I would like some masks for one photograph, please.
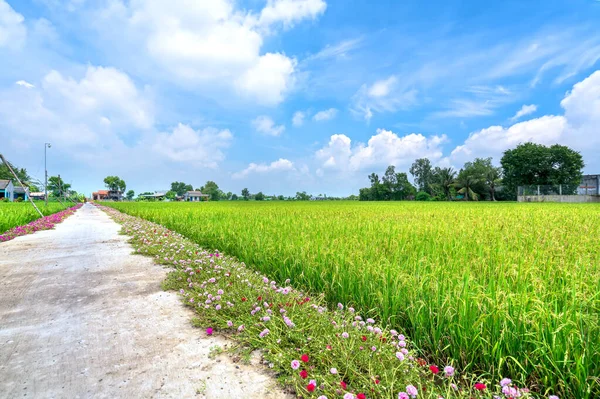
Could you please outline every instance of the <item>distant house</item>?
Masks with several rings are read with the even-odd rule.
[[[103,190],[98,190],[97,192],[93,192],[92,195],[92,199],[100,201],[105,200],[119,201],[123,200],[123,194],[121,191]]]
[[[92,195],[92,199],[96,201],[98,201],[107,200],[109,196],[109,191],[107,190],[98,190],[97,192],[93,192]]]
[[[14,186],[11,180],[0,180],[0,200],[2,200],[6,198],[10,201],[12,202],[14,198]]]
[[[204,194],[199,191],[187,191],[184,195],[184,201],[189,202],[209,201],[209,196],[208,194]]]
[[[31,192],[30,194],[29,192],[29,197],[34,200],[45,200],[45,193],[43,192]]]
[[[29,198],[29,188],[25,187],[25,189],[19,186],[14,188],[14,199],[20,198],[24,201],[27,201]]]

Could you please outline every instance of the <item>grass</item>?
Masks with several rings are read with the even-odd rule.
[[[40,218],[39,214],[28,201],[26,202],[0,202],[0,234],[5,232],[14,227],[21,226]],[[37,202],[36,204],[42,213],[46,216],[59,212],[67,208],[57,202],[49,202],[47,207],[45,207],[43,202]]]
[[[293,286],[315,293],[322,292],[329,303],[350,303],[378,317],[390,326],[403,330],[431,362],[446,364],[452,361],[465,372],[486,373],[492,378],[507,376],[524,381],[537,392],[558,392],[567,397],[590,398],[600,396],[600,246],[600,206],[591,204],[358,203],[354,202],[316,203],[276,203],[237,202],[196,204],[174,203],[115,203],[109,205],[125,212],[163,225],[186,236],[205,248],[216,248],[243,261],[278,281],[290,279]]]

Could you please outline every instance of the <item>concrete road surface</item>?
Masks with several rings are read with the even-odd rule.
[[[40,232],[0,244],[0,398],[282,398],[286,397],[261,367],[235,364],[224,354],[213,361],[207,357],[211,347],[229,343],[220,337],[205,337],[203,331],[190,326],[191,311],[185,308],[174,293],[161,291],[160,284],[167,270],[154,264],[150,258],[134,255],[124,236],[119,235],[120,226],[92,205],[87,204],[53,230]]]

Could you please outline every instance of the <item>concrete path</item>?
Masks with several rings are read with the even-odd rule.
[[[126,237],[119,235],[120,226],[93,206],[87,204],[53,230],[40,232],[0,244],[0,398],[186,398],[195,397],[218,398],[282,398],[286,397],[276,386],[272,378],[263,373],[261,367],[234,364],[227,356],[221,355],[215,361],[208,358],[210,348],[216,345],[224,346],[228,341],[218,337],[205,337],[203,332],[190,326],[191,311],[181,304],[176,294],[161,291],[160,285],[167,271],[154,264],[150,258],[134,255]]]

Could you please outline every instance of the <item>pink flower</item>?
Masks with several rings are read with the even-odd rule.
[[[414,398],[418,395],[418,391],[417,388],[412,385],[408,385],[406,388],[406,392],[413,398]]]
[[[337,374],[338,372],[339,371],[335,368],[331,368],[330,371],[331,374]]]
[[[444,367],[444,372],[447,378],[448,377],[452,377],[454,375],[455,371],[455,369],[451,366],[448,366]]]
[[[398,399],[410,399],[409,395],[405,392],[400,392],[398,395]]]
[[[309,356],[306,354],[302,354],[301,359],[301,361],[305,363],[309,362]]]
[[[210,327],[206,329],[206,334],[208,335],[212,335],[213,333],[213,329],[214,328]]]
[[[228,327],[232,327],[233,326],[233,322],[231,321],[227,321],[227,323]]]
[[[355,399],[355,398],[354,394],[350,393],[346,393],[343,398],[344,399]]]
[[[269,334],[269,329],[264,329],[259,335],[260,338],[262,338]]]
[[[340,335],[344,338],[349,338],[349,334],[346,332],[344,332]]]
[[[404,355],[400,352],[396,352],[396,357],[401,361],[403,361],[405,359]]]
[[[297,360],[292,360],[291,364],[291,368],[294,370],[297,370],[300,366],[300,362]]]

